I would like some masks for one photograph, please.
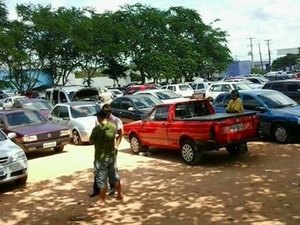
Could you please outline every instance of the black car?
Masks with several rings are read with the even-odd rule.
[[[292,79],[288,79],[286,80],[279,80],[269,81],[261,88],[266,89],[270,89],[279,91],[288,96],[294,100],[298,103],[300,103],[300,80]]]
[[[112,112],[113,114],[121,119],[123,123],[127,123],[142,119],[155,105],[160,104],[163,102],[157,98],[153,96],[145,95],[125,95],[114,99],[111,104]]]

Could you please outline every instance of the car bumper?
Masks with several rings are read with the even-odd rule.
[[[21,160],[5,165],[0,165],[0,184],[14,181],[22,178],[27,177],[27,167],[28,169],[27,161],[25,160]]]
[[[25,143],[18,143],[21,148],[26,152],[37,150],[42,150],[49,149],[57,147],[63,146],[70,143],[71,139],[69,136],[67,137],[63,137],[56,139],[52,140],[48,140],[39,142]]]

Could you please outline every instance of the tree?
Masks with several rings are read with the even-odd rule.
[[[292,67],[298,64],[299,63],[300,55],[300,54],[287,54],[286,56],[278,58],[272,62],[272,69],[275,70],[286,70],[286,68],[290,68],[291,71]]]

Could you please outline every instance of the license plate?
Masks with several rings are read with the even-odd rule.
[[[230,127],[230,130],[233,131],[239,131],[244,129],[244,125],[240,123],[241,124],[235,124]]]
[[[55,147],[56,146],[56,142],[47,142],[49,143],[44,143],[43,146],[43,148],[48,148]]]

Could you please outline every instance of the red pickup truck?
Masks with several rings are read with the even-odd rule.
[[[225,146],[229,154],[239,154],[247,151],[247,142],[252,140],[258,137],[259,120],[255,112],[234,113],[230,114],[226,113],[216,113],[208,100],[184,100],[176,103],[162,104],[155,106],[151,112],[142,120],[129,123],[124,125],[124,137],[129,140],[132,152],[137,154],[146,150],[147,148],[152,147],[163,149],[170,149],[180,151],[183,159],[187,164],[193,165],[199,162],[204,151],[217,150]]]

